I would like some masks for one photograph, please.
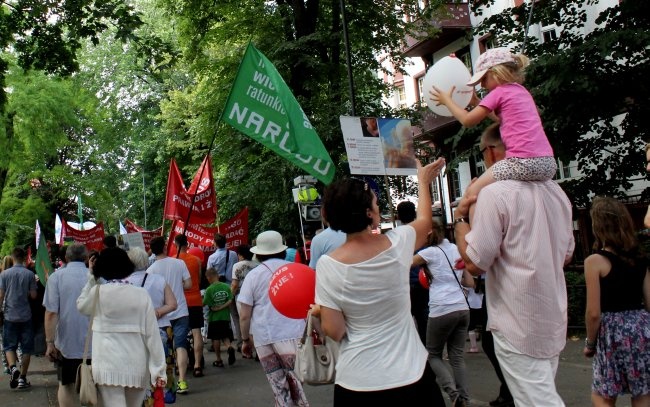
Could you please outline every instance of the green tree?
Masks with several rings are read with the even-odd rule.
[[[541,2],[526,2],[520,6],[509,8],[484,20],[476,29],[475,35],[492,34],[497,44],[518,44],[516,50],[520,52],[531,6],[533,8],[531,23],[544,25],[555,24],[561,31],[557,37],[541,41],[529,36],[526,40],[525,54],[533,59],[527,73],[526,82],[540,109],[546,132],[557,156],[565,163],[575,159],[584,177],[562,184],[577,206],[588,205],[591,194],[623,197],[631,185],[630,180],[642,178],[644,163],[643,145],[649,138],[647,119],[650,115],[649,78],[647,74],[647,64],[650,58],[650,3],[643,1],[623,1],[601,12],[596,19],[597,28],[586,34],[587,6],[597,6],[597,0],[549,0]],[[481,7],[493,4],[494,0],[478,0],[471,3],[473,11],[481,14]]]
[[[272,61],[291,89],[318,132],[341,174],[347,172],[343,140],[340,132],[339,115],[351,113],[342,29],[340,1],[292,1],[280,0],[263,2],[254,0],[209,3],[180,0],[158,0],[178,30],[178,40],[194,80],[190,85],[170,94],[169,100],[162,102],[163,131],[168,133],[170,142],[166,153],[183,155],[187,144],[207,150],[212,137],[216,137],[213,152],[221,219],[231,216],[244,206],[249,206],[251,222],[254,232],[271,228],[284,232],[296,233],[299,220],[291,192],[293,178],[302,174],[299,170],[232,129],[217,123],[246,44],[251,41]],[[421,12],[416,1],[379,1],[357,0],[346,8],[350,37],[352,67],[356,91],[356,115],[390,116],[394,114],[382,101],[382,96],[388,88],[377,74],[381,68],[377,55],[393,58],[398,66],[403,59],[400,54],[405,33],[417,27],[403,19],[404,13],[414,17],[429,17],[437,8],[431,7]]]

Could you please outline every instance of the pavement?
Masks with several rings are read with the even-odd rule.
[[[190,371],[188,376],[189,394],[177,396],[176,406],[192,407],[217,404],[221,405],[243,407],[274,406],[274,400],[266,378],[258,362],[248,359],[242,359],[238,352],[236,364],[222,368],[213,367],[214,355],[206,351],[205,356],[206,361],[205,376],[201,378],[193,378]],[[591,362],[582,355],[583,340],[577,337],[568,338],[567,345],[561,355],[556,381],[558,391],[568,407],[583,407],[590,406]],[[31,389],[21,390],[12,390],[9,386],[9,375],[0,375],[0,406],[5,407],[44,406],[58,406],[56,392],[58,384],[55,367],[43,357],[33,357],[28,378],[32,385]],[[489,401],[497,397],[498,389],[498,381],[490,363],[483,352],[474,354],[466,353],[467,376],[471,398],[471,406],[480,407],[487,407]],[[305,390],[311,407],[331,406],[333,399],[333,385],[317,386],[306,385]],[[616,405],[626,407],[631,405],[629,396],[620,399]]]

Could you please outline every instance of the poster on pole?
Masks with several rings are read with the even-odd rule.
[[[363,117],[341,116],[340,121],[350,168],[350,174],[367,175],[413,175],[417,174],[416,162],[413,139],[413,132],[410,120],[406,119]]]

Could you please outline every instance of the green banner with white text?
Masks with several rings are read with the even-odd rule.
[[[224,110],[223,120],[239,131],[256,140],[326,184],[330,183],[334,177],[335,169],[333,162],[316,132],[289,88],[271,62],[251,44],[249,44],[240,67]]]

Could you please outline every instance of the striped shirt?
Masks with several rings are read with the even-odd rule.
[[[565,261],[571,257],[574,247],[572,228],[571,204],[562,189],[553,181],[529,182],[506,180],[491,184],[481,191],[477,202],[471,230],[466,236],[468,257],[479,268],[487,271],[486,285],[487,307],[489,311],[488,329],[501,332],[509,343],[523,354],[538,358],[547,358],[557,356],[566,344],[567,318],[567,294],[563,268]]]

